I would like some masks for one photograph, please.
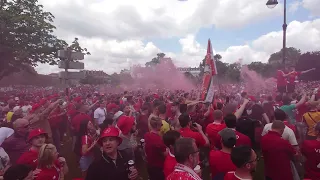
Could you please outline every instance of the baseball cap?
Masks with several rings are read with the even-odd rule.
[[[234,146],[236,143],[236,134],[234,130],[229,128],[226,128],[222,130],[219,133],[220,137],[221,135],[221,140],[223,144],[224,145],[230,148]]]

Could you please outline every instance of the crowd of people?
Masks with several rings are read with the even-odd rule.
[[[69,136],[72,140],[72,152],[76,154],[79,167],[85,180],[131,180],[142,179],[141,171],[137,167],[137,156],[144,160],[149,180],[199,180],[203,178],[202,170],[210,168],[210,177],[214,180],[230,180],[253,179],[259,159],[264,161],[264,175],[267,180],[295,180],[303,178],[314,180],[320,180],[320,94],[318,82],[301,83],[292,91],[278,87],[278,91],[249,94],[241,84],[224,85],[215,94],[213,102],[200,102],[198,91],[168,90],[164,89],[125,91],[117,92],[97,91],[97,87],[89,86],[80,86],[69,89],[68,95],[54,88],[38,88],[34,87],[2,89],[0,99],[2,103],[0,109],[1,122],[0,135],[0,166],[2,178],[6,180],[63,180],[68,172],[68,163],[61,153],[63,139]]]

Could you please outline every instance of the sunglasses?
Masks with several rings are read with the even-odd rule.
[[[196,151],[189,153],[189,155],[193,155],[194,154],[199,153],[199,150],[196,150]]]
[[[260,158],[257,156],[254,160],[250,161],[249,161],[246,163],[244,164],[248,164],[260,161]]]

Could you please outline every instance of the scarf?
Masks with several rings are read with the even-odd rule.
[[[187,172],[193,179],[198,180],[202,180],[201,177],[198,176],[195,171],[188,167],[182,164],[177,163],[176,167],[175,165],[175,170]]]

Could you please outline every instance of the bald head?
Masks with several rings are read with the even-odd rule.
[[[220,110],[215,110],[213,113],[214,119],[217,120],[222,120],[223,118],[223,112]]]
[[[29,124],[29,121],[25,119],[21,118],[16,120],[13,122],[13,127],[14,129],[18,129],[26,126]]]
[[[273,120],[272,126],[272,130],[275,131],[283,131],[285,128],[285,123],[284,125],[283,121],[275,120],[274,122]]]

